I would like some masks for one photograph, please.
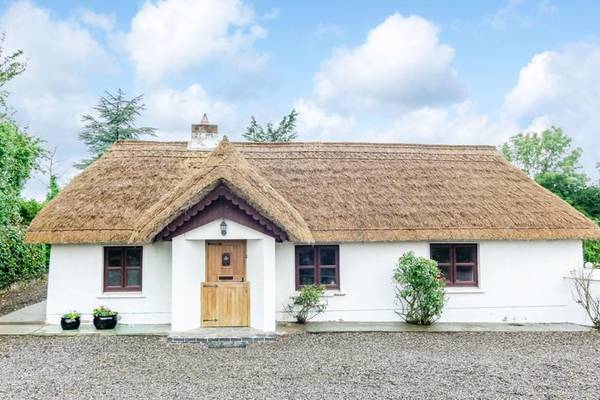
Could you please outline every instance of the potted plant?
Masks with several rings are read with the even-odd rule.
[[[63,330],[75,330],[79,328],[80,324],[80,318],[81,314],[76,311],[72,311],[68,313],[65,313],[61,318],[61,326]]]
[[[93,323],[96,329],[112,329],[116,326],[118,313],[109,309],[105,306],[99,306],[93,310]]]

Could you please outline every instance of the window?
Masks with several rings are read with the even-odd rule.
[[[441,273],[445,276],[448,286],[477,286],[477,245],[473,244],[431,244],[430,247],[431,258],[437,262]]]
[[[142,247],[104,247],[104,291],[141,291],[142,287]]]
[[[339,246],[335,245],[324,245],[320,246],[296,246],[296,290],[305,285],[309,285],[317,283],[325,286],[329,289],[339,289]]]

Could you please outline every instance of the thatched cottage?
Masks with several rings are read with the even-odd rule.
[[[217,127],[206,122],[193,126],[191,142],[120,142],[80,174],[33,220],[27,236],[30,243],[51,243],[47,314],[49,323],[57,323],[61,314],[72,309],[88,312],[101,303],[119,311],[124,323],[170,323],[176,332],[203,326],[249,326],[268,331],[274,330],[276,322],[287,318],[282,308],[300,286],[316,282],[327,286],[328,307],[321,320],[370,321],[396,321],[392,270],[399,257],[407,251],[436,259],[447,280],[449,299],[441,320],[489,322],[499,321],[561,322],[578,320],[566,277],[569,270],[582,266],[582,239],[600,237],[599,228],[584,216],[508,163],[494,147],[355,143],[254,143],[217,141]]]

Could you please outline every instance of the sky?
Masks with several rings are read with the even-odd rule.
[[[236,0],[60,1],[5,1],[0,1],[0,29],[5,35],[5,52],[23,49],[28,69],[8,86],[15,120],[31,134],[43,139],[45,147],[56,152],[56,169],[64,186],[78,171],[71,165],[87,156],[86,148],[78,139],[82,114],[89,113],[105,90],[123,89],[131,96],[143,94],[146,108],[138,124],[157,128],[157,140],[186,140],[190,135],[190,124],[199,122],[204,112],[230,139],[239,140],[252,115],[260,122],[277,121],[294,107],[299,113],[298,126],[299,140],[500,145],[516,133],[558,126],[573,138],[574,145],[583,149],[584,171],[597,180],[596,164],[600,159],[600,1],[521,0],[476,1],[262,1]],[[26,197],[44,198],[48,177],[36,173],[23,192]]]

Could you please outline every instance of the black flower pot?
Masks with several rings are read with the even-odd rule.
[[[93,323],[97,330],[98,329],[114,329],[117,324],[117,317],[115,314],[114,316],[100,317],[94,317],[93,319]]]
[[[80,324],[80,316],[74,319],[61,317],[61,326],[63,330],[75,330],[79,328]]]

